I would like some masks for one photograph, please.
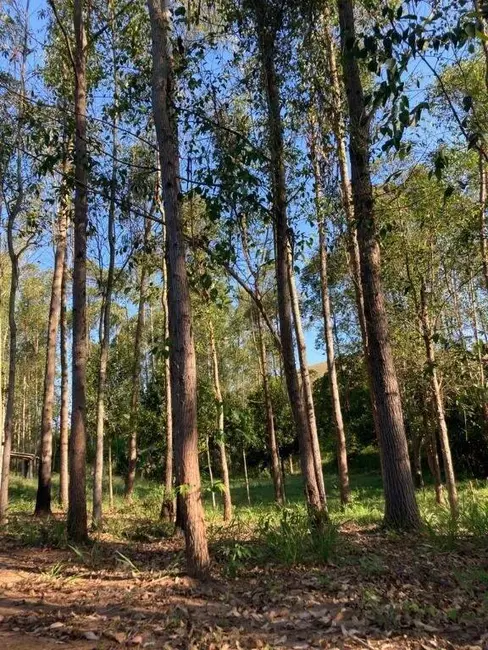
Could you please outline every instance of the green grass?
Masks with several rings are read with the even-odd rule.
[[[287,475],[285,483],[287,503],[283,510],[274,505],[273,485],[268,475],[253,478],[250,485],[251,505],[249,505],[244,480],[238,479],[232,482],[232,498],[234,506],[234,519],[230,525],[222,525],[222,496],[216,492],[217,507],[213,508],[209,484],[204,479],[202,492],[211,541],[214,546],[214,555],[223,559],[233,573],[252,554],[255,559],[266,557],[288,565],[300,562],[325,562],[333,554],[339,528],[345,524],[367,527],[382,525],[383,501],[381,477],[376,460],[365,454],[351,462],[351,502],[345,509],[340,506],[337,477],[330,462],[324,466],[331,523],[319,536],[311,530],[304,502],[302,481],[299,475]],[[459,517],[454,521],[447,508],[436,505],[433,488],[429,485],[417,495],[425,530],[425,540],[445,550],[455,547],[458,542],[468,536],[482,540],[488,535],[488,484],[484,481],[460,481],[458,485],[460,509]],[[130,504],[124,499],[122,478],[116,478],[114,484],[114,511],[110,512],[107,501],[103,508],[108,515],[105,520],[105,533],[122,542],[155,541],[171,535],[172,527],[158,520],[164,489],[155,482],[139,479],[136,483],[134,498]],[[56,502],[58,490],[58,476],[53,478],[53,507],[58,516],[49,521],[25,517],[33,513],[37,482],[13,475],[11,479],[8,534],[27,545],[49,545],[66,547],[67,543],[63,516]],[[374,560],[366,561],[362,569],[365,573],[381,573],[382,567]],[[87,509],[91,510],[91,490],[89,485]]]

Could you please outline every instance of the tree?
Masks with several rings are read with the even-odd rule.
[[[177,123],[173,105],[174,87],[173,63],[170,42],[171,17],[167,0],[148,0],[151,27],[153,74],[152,80],[153,102],[153,111],[159,150],[161,174],[161,187],[164,203],[167,245],[169,338],[175,458],[177,487],[181,496],[182,515],[186,544],[189,571],[197,576],[205,575],[210,567],[205,524],[201,501],[196,404],[196,373],[189,290],[186,266],[185,245],[181,209]]]
[[[385,524],[395,528],[414,529],[419,527],[420,521],[411,472],[399,390],[389,336],[385,302],[380,273],[381,266],[376,224],[370,165],[370,119],[366,105],[358,61],[354,54],[355,32],[354,6],[352,0],[338,0],[342,52],[343,74],[349,112],[350,143],[349,147],[353,200],[358,229],[358,240],[361,264],[361,272],[368,341],[368,357],[374,401],[377,410],[378,438],[381,456],[385,499]]]

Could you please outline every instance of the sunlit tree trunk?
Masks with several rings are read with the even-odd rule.
[[[314,175],[315,197],[319,237],[320,276],[321,286],[322,312],[323,316],[327,358],[328,378],[331,397],[332,411],[336,434],[337,457],[339,476],[341,505],[346,505],[350,499],[350,493],[348,467],[346,439],[340,397],[335,358],[335,352],[332,317],[328,285],[327,254],[327,244],[324,219],[322,215],[322,204],[323,198],[320,168],[317,149],[315,141],[315,134],[314,130],[311,134],[311,155]]]
[[[15,315],[16,302],[19,280],[19,258],[14,248],[13,235],[13,229],[16,217],[20,210],[22,203],[22,185],[20,181],[18,198],[16,204],[9,213],[7,227],[7,237],[8,249],[11,265],[10,291],[9,298],[9,364],[7,398],[5,413],[3,454],[2,463],[2,472],[0,488],[0,524],[5,523],[7,516],[9,492],[10,459],[14,426],[15,404],[15,390],[17,355],[17,327]],[[19,180],[21,171],[19,168]]]
[[[270,157],[270,173],[273,196],[273,212],[276,258],[276,272],[279,316],[283,366],[293,416],[300,444],[300,458],[306,498],[309,510],[313,518],[325,510],[317,480],[312,441],[303,398],[296,370],[294,345],[292,308],[289,281],[289,226],[287,214],[283,129],[278,81],[275,66],[275,36],[269,28],[265,7],[256,0],[252,0],[252,6],[256,22],[259,51],[262,69],[267,107],[268,134]]]
[[[96,449],[94,467],[92,522],[93,529],[99,529],[102,525],[103,478],[104,458],[105,399],[110,342],[111,311],[116,252],[115,225],[116,207],[118,142],[117,119],[118,85],[113,12],[113,2],[111,2],[112,19],[112,57],[114,92],[113,102],[116,110],[113,118],[112,135],[112,168],[110,188],[110,201],[108,214],[107,231],[109,247],[109,260],[106,284],[102,303],[100,337],[100,355],[98,373],[96,428]]]
[[[220,378],[217,353],[213,323],[209,319],[209,335],[212,364],[214,391],[215,399],[217,410],[217,444],[219,451],[221,466],[221,470],[223,485],[224,517],[224,521],[229,522],[232,517],[232,505],[227,456],[225,444],[224,417],[224,408],[220,382]]]
[[[57,232],[55,236],[56,246],[50,305],[48,319],[48,328],[41,425],[40,459],[38,477],[38,484],[35,509],[35,516],[46,516],[51,514],[52,457],[53,453],[53,433],[52,428],[55,391],[57,338],[62,306],[62,286],[67,244],[68,210],[67,189],[63,179],[57,224]],[[68,167],[66,150],[62,169],[66,172]]]
[[[83,0],[74,0],[74,26],[75,48],[74,54],[75,76],[75,177],[73,287],[72,293],[73,315],[72,370],[72,399],[69,462],[69,500],[67,526],[69,539],[76,542],[83,542],[88,538],[86,492],[86,372],[87,350],[86,285],[88,199],[87,193],[88,177],[87,120],[86,38]]]
[[[68,347],[67,302],[67,298],[66,294],[67,290],[68,275],[67,262],[67,250],[64,259],[61,293],[60,337],[61,392],[60,417],[60,476],[59,499],[62,506],[65,511],[68,507],[68,486],[69,482],[68,467],[69,409]]]
[[[266,424],[268,443],[271,461],[271,472],[274,486],[275,500],[278,504],[283,505],[284,499],[283,474],[282,474],[274,421],[274,415],[269,384],[267,356],[263,330],[260,314],[258,312],[256,316],[258,335],[258,339],[259,355],[266,415]]]
[[[170,41],[171,15],[168,0],[148,0],[151,27],[153,72],[152,83],[153,110],[160,156],[161,184],[166,222],[168,287],[168,306],[170,341],[170,359],[175,461],[177,486],[184,486],[184,490],[180,490],[181,517],[185,535],[188,567],[192,575],[202,576],[208,573],[210,563],[201,494],[200,472],[198,462],[198,443],[196,391],[196,365],[189,289],[186,265],[186,256],[180,200],[179,158],[176,117],[173,102],[173,65]]]
[[[164,363],[165,401],[165,427],[166,435],[165,468],[164,495],[161,511],[161,518],[170,522],[174,520],[175,512],[175,501],[173,491],[173,428],[171,398],[171,377],[169,356],[164,356]],[[166,342],[169,338],[168,305],[168,298],[167,294],[168,288],[168,277],[165,258],[163,259],[162,270],[163,287],[162,296],[162,304],[164,324],[164,336]],[[166,237],[165,239],[165,250],[166,248]]]
[[[360,254],[361,273],[367,334],[369,371],[376,410],[377,432],[381,458],[385,500],[385,524],[394,528],[415,529],[419,527],[420,520],[411,471],[400,394],[390,341],[384,294],[380,271],[381,267],[370,166],[370,120],[365,101],[359,66],[351,45],[355,38],[354,0],[338,0],[344,79],[350,120],[350,138],[349,145],[351,172],[351,183]]]
[[[145,306],[148,278],[146,265],[146,261],[143,259],[140,274],[140,281],[138,311],[134,341],[134,352],[132,368],[131,397],[129,428],[128,469],[125,484],[125,497],[129,499],[132,498],[135,481],[137,461],[137,421],[139,402],[140,385],[142,362],[142,345],[145,317]],[[144,229],[144,249],[146,249],[151,229],[151,221],[146,218]]]
[[[312,448],[314,465],[321,503],[324,510],[327,510],[327,503],[324,478],[323,475],[321,453],[318,435],[313,398],[313,392],[308,365],[305,339],[302,322],[298,295],[293,267],[293,258],[290,251],[289,253],[288,272],[289,286],[295,334],[297,344],[301,379],[301,388],[303,393],[309,432]]]
[[[428,311],[425,282],[422,282],[420,293],[420,318],[426,354],[427,368],[430,378],[431,383],[442,456],[448,497],[451,512],[454,518],[458,513],[458,500],[455,476],[445,415],[444,406],[440,383],[436,363],[434,347],[432,336],[433,334]]]

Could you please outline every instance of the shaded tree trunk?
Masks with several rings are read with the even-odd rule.
[[[56,358],[57,338],[62,306],[62,289],[67,243],[68,210],[67,189],[64,185],[61,191],[57,228],[57,232],[55,236],[56,247],[49,313],[46,358],[41,422],[40,457],[35,512],[35,516],[47,516],[51,514],[52,457],[53,453],[53,433],[52,429],[56,371]],[[67,171],[67,158],[63,162],[63,172]]]
[[[87,133],[86,115],[87,111],[86,40],[83,0],[74,0],[74,25],[75,47],[74,57],[75,73],[75,173],[74,228],[73,290],[72,294],[73,312],[72,395],[71,426],[69,458],[69,501],[67,521],[68,537],[75,542],[83,542],[88,538],[86,492],[86,372],[87,350],[86,286],[87,232],[88,206],[87,188],[88,182]]]
[[[385,496],[385,524],[394,528],[415,529],[419,527],[420,520],[411,471],[400,396],[389,335],[384,295],[380,273],[380,250],[378,242],[370,164],[370,119],[367,112],[359,67],[352,48],[355,37],[353,0],[338,0],[338,4],[343,62],[343,73],[350,119],[350,140],[349,144],[353,201],[358,231],[358,243],[360,251],[361,273],[368,345],[368,360],[374,399]]]
[[[224,510],[224,521],[229,522],[232,518],[232,504],[230,488],[230,483],[226,450],[225,443],[224,418],[224,411],[222,394],[221,390],[217,351],[216,349],[214,329],[211,319],[209,322],[209,335],[213,374],[214,392],[217,410],[217,444],[219,451],[221,466],[222,479],[224,488],[223,492]]]
[[[289,226],[286,209],[287,204],[284,157],[283,129],[278,81],[275,68],[275,37],[268,24],[265,8],[256,0],[251,1],[256,21],[257,33],[267,107],[268,134],[270,155],[270,173],[273,196],[273,214],[276,256],[276,271],[280,332],[283,366],[291,408],[300,445],[300,460],[307,504],[312,517],[316,519],[324,508],[317,479],[312,442],[302,394],[296,370],[293,331],[292,309],[289,282]]]
[[[196,365],[192,326],[191,308],[186,263],[186,256],[180,200],[179,157],[177,134],[177,122],[173,104],[173,66],[170,42],[170,25],[171,17],[168,0],[148,0],[151,28],[153,69],[152,86],[153,111],[159,149],[163,199],[166,220],[168,285],[168,302],[172,409],[177,487],[184,486],[184,491],[179,490],[182,521],[185,535],[188,569],[195,576],[205,576],[208,572],[210,563],[201,494],[200,472],[198,462],[198,441],[196,401]]]
[[[68,361],[68,349],[67,302],[67,298],[66,294],[67,290],[68,275],[67,262],[67,250],[64,259],[61,293],[60,338],[61,391],[60,420],[60,475],[59,498],[61,505],[65,511],[68,507],[68,485],[69,481],[68,468],[68,449],[69,427],[68,421],[69,415],[69,404],[68,406],[69,394]]]
[[[212,499],[212,503],[214,510],[216,507],[216,500],[214,488],[214,482],[210,450],[209,442],[209,438],[207,435],[206,440],[206,444],[207,464],[211,489]]]
[[[142,356],[141,351],[145,317],[145,304],[147,288],[147,275],[146,260],[143,259],[141,268],[138,312],[134,342],[134,354],[132,368],[131,403],[130,408],[130,417],[129,428],[130,432],[128,454],[128,469],[125,484],[125,497],[130,500],[133,494],[135,481],[137,461],[137,419],[139,403],[140,383],[142,363]],[[151,221],[146,218],[144,229],[144,251],[148,243],[151,227]]]
[[[350,492],[346,441],[345,430],[343,421],[335,358],[333,326],[328,285],[327,254],[327,244],[324,219],[322,215],[322,200],[320,168],[315,141],[315,132],[311,133],[311,154],[314,176],[316,208],[319,236],[320,276],[321,287],[322,309],[327,358],[328,378],[331,397],[332,411],[336,434],[337,457],[339,476],[341,505],[346,505],[350,499]]]
[[[242,451],[244,472],[247,497],[248,504],[251,505],[250,488],[248,473],[247,462],[245,447],[243,447]]]
[[[258,339],[260,367],[262,377],[266,416],[266,426],[269,450],[271,459],[271,471],[274,487],[275,501],[280,505],[284,505],[284,496],[283,477],[282,473],[275,428],[273,408],[269,385],[266,348],[265,344],[262,324],[260,314],[257,312],[256,317],[258,333]]]

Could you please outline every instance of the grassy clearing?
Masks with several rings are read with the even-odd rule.
[[[248,563],[277,563],[289,566],[300,564],[320,564],[330,561],[341,535],[341,527],[352,526],[366,530],[379,526],[382,520],[383,500],[380,474],[371,465],[371,459],[360,458],[351,474],[352,496],[351,503],[344,509],[339,506],[337,477],[326,467],[326,484],[328,492],[331,521],[319,535],[310,528],[304,507],[301,477],[296,475],[286,477],[287,506],[280,509],[273,503],[273,486],[268,476],[255,477],[251,482],[251,506],[248,502],[244,481],[238,479],[232,484],[234,518],[230,525],[222,525],[221,496],[217,493],[217,507],[213,508],[209,485],[204,482],[203,494],[210,537],[214,555],[232,576]],[[458,520],[453,520],[447,508],[437,506],[433,489],[428,486],[417,494],[424,524],[423,538],[443,551],[451,549],[467,537],[482,540],[488,533],[488,483],[484,481],[461,481],[459,485],[460,511]],[[137,481],[134,499],[130,504],[123,497],[123,480],[116,479],[113,511],[105,504],[105,537],[123,543],[156,541],[172,536],[172,527],[158,520],[163,491],[162,486],[143,480]],[[11,486],[11,507],[7,535],[27,546],[67,546],[64,522],[60,509],[54,506],[55,516],[47,521],[25,516],[33,512],[35,499],[36,481],[13,476]],[[381,574],[382,568],[375,557],[368,557],[361,564],[363,571]],[[52,494],[57,495],[58,484],[55,476]]]

